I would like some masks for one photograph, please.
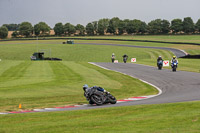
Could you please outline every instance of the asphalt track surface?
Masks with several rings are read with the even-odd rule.
[[[95,109],[100,108],[117,107],[122,106],[129,106],[138,105],[153,104],[172,103],[190,101],[199,101],[200,99],[200,73],[198,73],[182,71],[173,72],[169,69],[165,69],[159,70],[155,67],[137,64],[129,63],[93,63],[93,64],[104,68],[122,73],[147,82],[152,84],[160,89],[163,92],[159,95],[148,99],[132,101],[118,103],[116,104],[108,104],[100,106],[88,105],[83,105],[75,107],[65,108],[42,109],[38,109],[38,112],[63,111],[76,110],[78,110]],[[170,50],[171,51],[178,57],[186,55],[187,54],[183,51],[182,51],[175,49],[159,47],[154,47],[153,48],[158,49]],[[91,45],[109,45],[118,46],[118,44],[88,44]],[[122,45],[124,46],[131,47],[148,48],[141,46]]]
[[[159,70],[155,67],[137,64],[129,63],[92,63],[94,64],[101,67],[111,70],[119,72],[147,82],[152,84],[159,88],[162,92],[160,95],[148,99],[132,101],[119,103],[113,105],[109,104],[101,106],[86,105],[73,108],[56,109],[52,111],[76,110],[94,109],[99,108],[115,107],[120,106],[126,106],[150,104],[174,103],[176,102],[195,101],[200,100],[200,73],[198,73],[182,71],[173,72],[169,69],[165,69]],[[127,47],[148,48],[159,49],[168,50],[172,52],[178,57],[184,56],[188,54],[181,50],[171,48],[159,47],[134,46],[130,45],[108,44],[93,44],[91,43],[86,45],[105,45],[120,46]]]
[[[188,55],[187,54],[185,51],[177,49],[164,47],[157,47],[143,46],[128,45],[120,44],[106,44],[92,43],[77,43],[79,44],[94,45],[99,45],[114,46],[128,47],[143,48],[158,49],[166,50],[170,51],[175,54],[178,58],[181,57]]]
[[[37,110],[40,112],[59,111],[80,110],[92,109],[103,108],[114,107],[125,106],[142,105],[153,104],[174,103],[178,102],[195,101],[199,101],[200,99],[200,73],[198,73],[182,71],[173,72],[169,69],[165,69],[159,70],[155,67],[147,66],[138,64],[126,63],[92,63],[94,64],[102,67],[108,69],[123,73],[136,78],[139,79],[146,81],[154,85],[162,90],[162,93],[159,95],[148,99],[132,101],[118,103],[111,105],[113,104],[108,104],[100,106],[90,105],[82,105],[77,107],[46,109]]]

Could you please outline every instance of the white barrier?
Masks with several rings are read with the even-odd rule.
[[[164,62],[163,60],[163,67],[169,66],[169,60],[165,60]]]
[[[131,62],[136,62],[136,58],[131,58]]]
[[[114,63],[118,63],[118,60],[114,60]]]

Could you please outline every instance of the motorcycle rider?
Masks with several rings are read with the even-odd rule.
[[[160,64],[158,64],[160,60],[163,62],[163,60],[161,56],[160,55],[157,59],[157,66]]]
[[[173,56],[173,58],[171,60],[171,65],[172,67],[172,63],[175,62],[177,63],[177,68],[178,66],[178,61],[176,57],[177,56]]]
[[[115,104],[117,101],[115,97],[113,96],[103,88],[101,87],[96,86],[90,87],[86,84],[84,86],[83,84],[84,95],[86,98],[88,102],[89,100],[89,104],[94,105],[92,104],[100,105],[108,103]]]
[[[92,89],[97,89],[97,90],[102,92],[109,93],[109,92],[104,89],[105,88],[95,86],[91,87],[90,87],[86,84],[84,85],[83,86],[83,90],[86,92],[90,91]]]
[[[112,63],[114,63],[115,58],[115,54],[113,52],[111,57]]]
[[[128,58],[129,57],[125,54],[122,56],[123,58],[124,63],[126,63],[126,62]]]

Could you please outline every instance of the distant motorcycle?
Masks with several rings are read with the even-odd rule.
[[[128,58],[129,57],[125,54],[121,57],[123,57],[123,62],[126,63]]]
[[[163,66],[163,61],[161,59],[159,62],[158,60],[157,66],[158,64],[158,69],[161,70]]]
[[[117,102],[116,98],[109,93],[107,92],[103,92],[99,91],[95,88],[94,87],[92,88],[88,91],[86,91],[85,90],[84,95],[89,102],[89,104],[93,104],[100,105],[111,103],[111,104],[115,104]]]
[[[127,58],[123,58],[123,62],[126,63],[127,62]]]
[[[172,61],[171,68],[172,66],[172,71],[175,72],[177,68],[178,63],[176,62],[178,61],[174,61],[173,63]]]

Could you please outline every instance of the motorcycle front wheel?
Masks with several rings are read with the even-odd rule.
[[[110,94],[108,97],[109,103],[114,104],[116,104],[117,101],[115,97]]]
[[[91,101],[97,105],[102,105],[103,104],[103,100],[101,96],[99,95],[94,94],[94,95],[91,96]]]
[[[176,72],[176,67],[173,67],[172,71],[175,72]]]

